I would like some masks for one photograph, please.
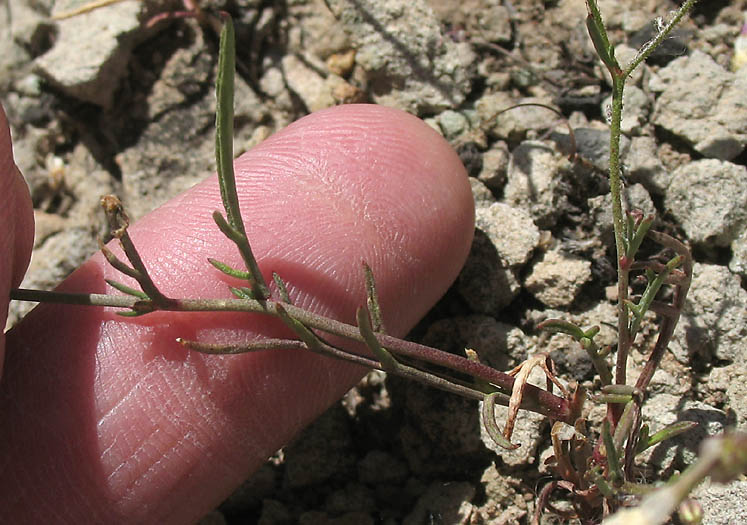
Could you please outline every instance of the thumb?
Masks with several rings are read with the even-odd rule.
[[[2,376],[5,344],[4,328],[7,315],[9,291],[20,283],[29,261],[33,242],[34,228],[34,221],[29,191],[13,160],[10,132],[4,110],[0,105],[0,324],[4,327],[0,333],[0,376]]]
[[[173,342],[176,337],[202,341],[227,343],[288,334],[264,316],[232,313],[155,313],[130,321],[96,308],[41,306],[9,335],[7,375],[0,398],[0,413],[9,418],[0,427],[0,489],[0,506],[7,514],[33,521],[141,522],[178,523],[193,521],[214,507],[269,456],[352,386],[366,371],[356,366],[302,351],[270,351],[230,356],[208,356],[187,351]],[[351,323],[357,306],[366,300],[360,261],[366,259],[375,273],[385,321],[391,334],[403,336],[452,283],[467,255],[473,232],[473,201],[464,168],[446,142],[420,120],[398,111],[375,106],[343,106],[307,116],[236,161],[237,183],[248,234],[263,273],[278,272],[288,284],[295,305]],[[228,279],[205,263],[208,255],[240,267],[236,251],[211,222],[210,213],[221,205],[216,179],[212,178],[142,219],[130,232],[156,283],[168,297],[228,297]],[[104,291],[102,277],[124,280],[97,255],[62,285],[65,291]]]

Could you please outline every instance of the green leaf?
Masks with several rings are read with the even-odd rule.
[[[391,353],[382,347],[378,341],[373,331],[367,308],[363,307],[359,307],[356,312],[356,316],[360,332],[366,344],[381,364],[383,369],[388,372],[394,371],[399,367],[398,363]]]
[[[602,433],[603,441],[605,446],[608,468],[609,468],[610,478],[613,483],[617,480],[625,480],[621,468],[619,458],[619,454],[615,446],[612,435],[611,436],[609,422],[606,418],[603,423]]]
[[[217,108],[216,115],[216,159],[221,196],[230,226],[240,233],[245,233],[244,227],[240,212],[233,166],[234,84],[235,66],[235,40],[233,24],[230,16],[225,16],[220,38],[218,72],[216,83]]]
[[[212,258],[208,258],[208,262],[217,269],[223,273],[232,277],[238,278],[244,280],[248,280],[251,278],[251,274],[248,272],[240,270],[233,268],[222,262]]]
[[[250,285],[257,299],[264,300],[270,297],[269,290],[260,271],[248,240],[241,215],[233,165],[233,145],[235,53],[235,40],[233,24],[229,15],[223,14],[224,22],[220,38],[218,73],[216,83],[217,110],[216,115],[216,161],[221,195],[227,218],[226,220],[217,212],[213,214],[214,219],[223,233],[236,244],[250,274]],[[222,222],[226,222],[229,228],[223,227]]]
[[[635,259],[635,257],[640,246],[652,225],[654,221],[654,216],[651,215],[641,220],[631,231],[634,231],[632,238],[629,240],[626,253],[631,260]]]
[[[597,54],[613,76],[615,76],[615,72],[620,70],[619,65],[614,55],[614,48],[609,42],[605,29],[598,11],[591,3],[587,2],[590,11],[586,20],[586,26]]]
[[[143,292],[113,280],[109,279],[105,279],[105,282],[114,288],[124,293],[138,298],[144,300],[150,300],[149,296]]]
[[[229,287],[229,289],[233,295],[239,299],[247,299],[251,300],[255,299],[254,294],[253,296],[252,290],[246,287]]]
[[[646,438],[644,442],[643,435],[643,431],[637,447],[636,452],[640,453],[653,446],[663,441],[674,437],[690,430],[698,426],[698,423],[691,421],[680,421],[667,426],[650,436],[645,436]]]
[[[497,445],[507,450],[513,450],[519,447],[519,444],[512,444],[503,434],[500,430],[496,422],[495,415],[495,400],[498,395],[497,391],[485,396],[482,407],[483,423],[488,434]]]
[[[549,319],[542,322],[538,325],[538,328],[544,330],[557,333],[564,333],[571,336],[577,341],[581,341],[582,338],[587,337],[586,333],[577,325],[568,321],[560,319]]]
[[[372,322],[372,328],[374,332],[386,333],[383,322],[382,315],[378,299],[378,294],[376,288],[375,280],[371,269],[365,261],[363,261],[363,265],[366,283],[367,301],[368,310],[369,310]]]
[[[278,292],[280,296],[281,300],[289,304],[292,304],[288,293],[287,288],[284,282],[277,273],[273,272],[273,279],[278,289]]]
[[[125,311],[117,312],[117,315],[124,317],[136,317],[144,315],[150,312],[140,312],[132,310],[129,310]]]
[[[629,402],[632,400],[632,396],[629,394],[601,394],[592,397],[592,400],[597,403],[603,404],[605,403],[624,404]]]
[[[282,305],[278,303],[276,306],[276,311],[281,319],[308,347],[311,350],[318,353],[324,353],[324,349],[322,347],[323,343],[314,333],[301,322],[291,317]]]

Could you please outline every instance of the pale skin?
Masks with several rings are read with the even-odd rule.
[[[119,317],[110,309],[42,304],[0,342],[6,360],[0,387],[0,504],[4,520],[28,522],[191,523],[213,508],[261,464],[346,391],[366,372],[358,367],[301,351],[279,351],[229,356],[208,356],[185,350],[174,341],[176,337],[226,343],[289,333],[263,317],[232,313],[157,313],[133,320]],[[451,285],[467,255],[473,234],[474,214],[469,182],[458,157],[443,139],[421,121],[402,112],[375,106],[343,106],[311,115],[283,130],[236,161],[237,184],[247,232],[263,273],[278,272],[285,280],[296,304],[347,322],[354,322],[355,308],[365,301],[364,276],[359,263],[365,258],[375,273],[388,332],[403,336]],[[240,268],[240,257],[211,221],[210,212],[221,207],[216,178],[212,177],[133,224],[130,231],[157,286],[173,297],[228,297],[227,283],[235,284],[206,263],[209,255]],[[5,317],[9,289],[18,285],[27,265],[33,239],[33,220],[27,188],[14,166],[5,115],[0,115],[0,314]],[[95,255],[60,286],[64,291],[114,293],[102,280],[107,277],[133,284]]]

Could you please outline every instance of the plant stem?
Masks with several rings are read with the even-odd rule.
[[[12,289],[10,292],[10,299],[14,300],[35,302],[90,306],[97,306],[101,307],[108,306],[122,308],[131,308],[141,299],[131,296],[119,296],[103,294],[69,293],[52,291],[21,289]]]
[[[626,232],[622,206],[622,186],[620,168],[620,149],[621,123],[625,77],[621,75],[611,71],[613,84],[611,122],[610,123],[610,158],[609,169],[610,191],[612,199],[613,224],[616,244],[618,279],[618,346],[615,379],[616,384],[626,384],[626,369],[628,352],[631,344],[629,330],[629,316],[627,302],[628,298],[629,276],[630,262],[625,245]]]
[[[20,289],[11,290],[11,298],[17,300],[51,302],[77,305],[110,306],[148,312],[157,310],[182,312],[231,311],[266,314],[278,317],[278,304],[292,317],[307,326],[354,341],[366,343],[358,327],[317,315],[287,303],[272,300],[262,301],[247,299],[175,299],[169,304],[161,307],[135,297],[94,294],[73,294]],[[495,386],[504,394],[510,395],[515,381],[512,376],[466,358],[430,347],[376,332],[376,338],[382,347],[397,355],[444,367],[458,374],[464,374]],[[557,421],[563,421],[571,425],[577,416],[567,400],[528,383],[521,408],[537,412]],[[471,393],[468,397],[482,399],[485,393],[472,388],[476,393]],[[411,378],[415,375],[408,369],[404,375]],[[363,356],[347,351],[356,359]],[[370,367],[373,362],[364,364]]]

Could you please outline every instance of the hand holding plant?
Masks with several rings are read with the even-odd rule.
[[[8,517],[20,515],[27,520],[55,516],[82,521],[141,520],[181,523],[195,520],[220,502],[251,471],[356,382],[366,370],[301,351],[275,351],[225,357],[200,355],[175,343],[176,337],[223,343],[247,342],[257,337],[291,337],[278,321],[239,313],[156,313],[126,321],[109,309],[43,304],[8,335],[8,355],[1,393],[3,478],[0,502]],[[360,262],[364,257],[376,272],[380,298],[390,333],[402,335],[447,288],[466,256],[472,233],[472,199],[463,169],[449,146],[418,119],[383,107],[341,107],[303,119],[235,162],[245,222],[262,269],[280,271],[296,304],[350,322],[366,294]],[[208,265],[209,256],[240,267],[238,252],[213,224],[211,213],[222,206],[215,177],[133,225],[130,232],[157,286],[170,297],[228,297],[228,285],[241,284]],[[104,277],[133,284],[97,255],[61,285],[61,290],[104,292]],[[54,501],[38,502],[41,494],[56,494]]]
[[[668,235],[650,230],[654,219],[622,207],[619,145],[623,90],[627,76],[665,36],[695,2],[688,0],[629,65],[618,64],[595,0],[588,0],[587,26],[596,50],[613,79],[609,176],[612,195],[618,277],[618,345],[614,370],[607,358],[610,350],[595,343],[598,326],[584,329],[561,319],[547,320],[541,327],[570,334],[588,353],[599,378],[593,401],[607,405],[604,421],[585,420],[585,389],[559,382],[547,354],[538,353],[507,374],[486,366],[468,349],[466,358],[398,339],[423,314],[455,276],[468,251],[472,225],[471,198],[456,156],[415,120],[380,108],[330,110],[305,119],[256,148],[234,176],[231,145],[233,56],[230,19],[222,31],[218,82],[217,157],[224,214],[215,210],[219,194],[214,179],[172,202],[129,231],[127,217],[116,197],[103,200],[113,233],[123,250],[101,250],[115,271],[95,257],[56,293],[14,289],[11,298],[127,308],[121,314],[136,317],[131,323],[117,323],[109,313],[75,314],[50,308],[31,315],[10,338],[14,346],[3,400],[11,417],[5,440],[21,457],[37,457],[43,427],[63,430],[41,440],[45,449],[52,450],[58,470],[82,475],[73,486],[117,502],[100,512],[162,520],[188,520],[191,507],[178,507],[186,499],[195,507],[217,498],[359,377],[363,369],[338,363],[322,365],[313,352],[384,370],[483,402],[483,417],[488,433],[503,448],[516,448],[510,437],[520,407],[551,418],[553,453],[547,463],[558,477],[541,489],[534,519],[552,506],[553,491],[564,489],[574,509],[557,513],[595,523],[651,488],[637,484],[635,457],[644,450],[691,427],[683,422],[650,432],[640,414],[651,378],[659,366],[684,305],[692,274],[692,259],[686,246]],[[709,473],[727,480],[744,468],[743,437],[715,440],[699,464],[659,494],[670,496],[655,518],[664,520],[698,480]],[[636,382],[629,384],[627,359],[648,310],[662,316],[657,339]],[[666,250],[667,259],[637,260],[639,246],[646,237]],[[529,371],[540,366],[547,378],[545,389],[528,384]],[[99,291],[102,278],[125,296],[64,292]],[[495,402],[509,405],[508,419],[500,427],[493,412]],[[72,354],[47,349],[60,340],[85,352]],[[629,295],[632,274],[646,285],[640,296]],[[46,476],[43,491],[65,491],[54,476]],[[54,340],[38,324],[63,323]],[[41,385],[48,388],[43,405],[33,405]],[[186,353],[183,347],[205,354],[246,354],[220,357]],[[202,478],[220,480],[208,490],[199,484]],[[410,174],[429,171],[427,182]],[[657,497],[643,499],[646,513]],[[673,291],[670,296],[657,296],[663,286]],[[71,441],[84,445],[70,452]],[[7,478],[23,477],[11,469]],[[94,470],[78,473],[81,464]]]

